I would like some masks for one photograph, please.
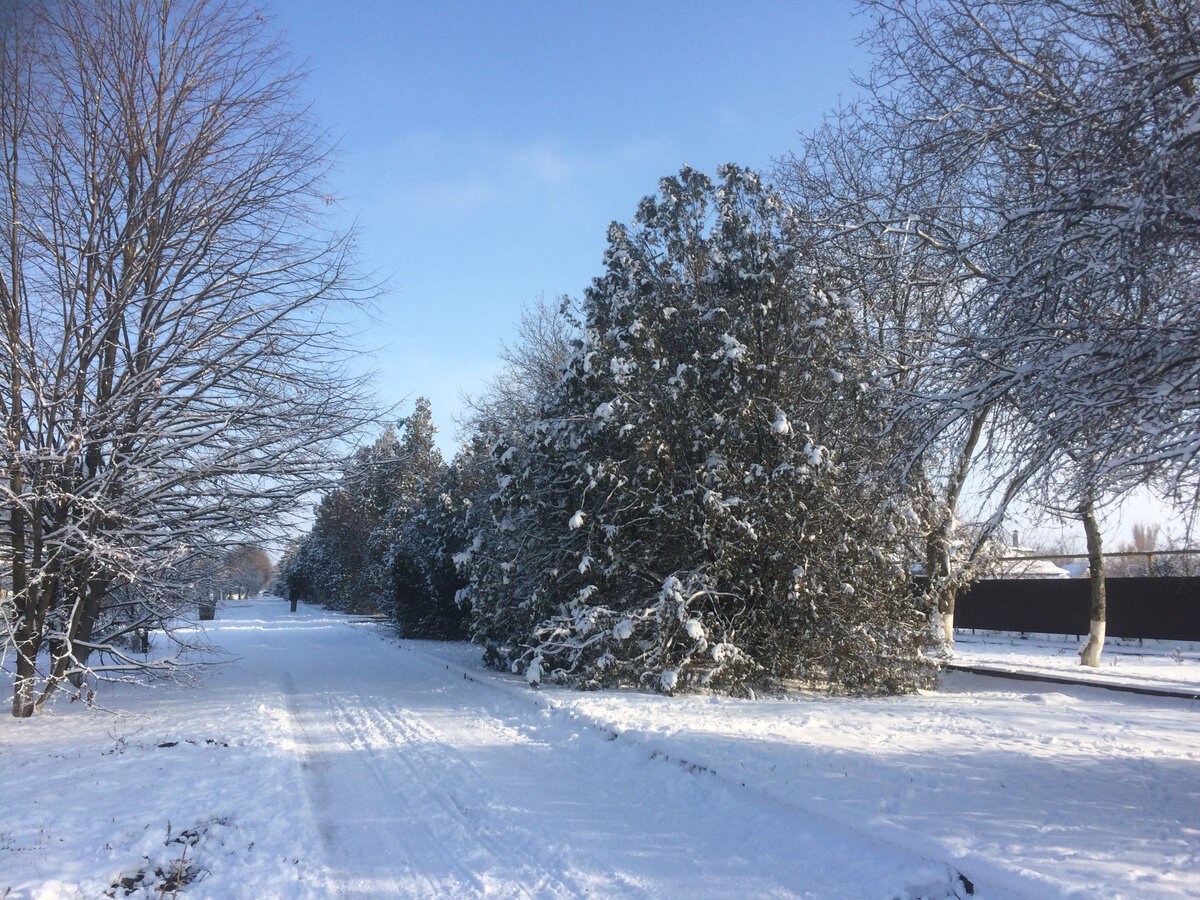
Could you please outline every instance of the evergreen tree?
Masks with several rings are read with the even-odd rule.
[[[493,470],[488,459],[469,446],[463,448],[450,465],[441,467],[426,492],[423,501],[408,520],[391,552],[391,574],[394,597],[393,616],[402,635],[410,637],[458,640],[466,639],[469,614],[466,578],[458,571],[455,560],[470,545],[472,524],[480,495],[485,502]]]
[[[806,262],[788,210],[748,171],[728,165],[716,185],[691,168],[660,182],[660,197],[642,200],[633,228],[611,225],[604,271],[584,296],[585,334],[558,388],[543,399],[543,418],[498,443],[493,452],[499,475],[491,526],[478,530],[470,559],[475,637],[535,683],[546,674],[586,686],[633,683],[671,691],[690,686],[733,689],[796,678],[855,691],[908,690],[924,680],[927,616],[896,556],[905,511],[841,458],[864,463],[871,454],[851,443],[871,430],[869,392],[849,365],[855,323]]]
[[[406,579],[402,560],[396,560],[396,548],[411,519],[427,502],[428,493],[443,463],[435,444],[437,430],[432,421],[431,407],[427,398],[416,399],[414,413],[398,422],[402,434],[397,441],[394,464],[388,472],[388,502],[367,542],[367,552],[370,560],[367,571],[367,578],[378,608],[395,618],[397,603],[404,599],[397,594],[397,578]]]
[[[377,564],[371,554],[370,540],[397,496],[397,471],[401,447],[394,428],[389,426],[375,442],[356,451],[347,462],[338,485],[323,497],[317,508],[314,524],[298,550],[287,578],[289,585],[295,585],[305,599],[313,600],[333,609],[363,613],[377,613],[382,592]]]
[[[320,500],[312,530],[290,551],[282,562],[279,583],[293,596],[345,611],[388,614],[406,636],[454,639],[465,637],[465,613],[458,594],[466,584],[455,568],[454,556],[468,544],[468,515],[480,475],[470,453],[460,455],[453,466],[445,466],[435,443],[436,430],[427,398],[417,398],[414,412],[350,457],[337,487]]]
[[[387,606],[390,594],[384,558],[389,546],[385,536],[388,519],[397,515],[393,510],[410,507],[420,476],[413,474],[414,441],[406,428],[404,441],[390,424],[376,441],[355,451],[344,465],[343,474],[336,487],[320,499],[313,526],[289,560],[283,580],[304,599],[319,602],[332,609],[369,614],[376,613]],[[423,420],[432,428],[426,403]],[[420,417],[422,400],[417,403]]]

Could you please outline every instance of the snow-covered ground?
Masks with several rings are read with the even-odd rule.
[[[1110,687],[1200,695],[1200,643],[1145,640],[1107,639],[1100,668],[1084,668],[1080,666],[1079,649],[1082,642],[1075,637],[988,632],[959,632],[956,637],[955,663],[991,671],[1030,674],[1052,678],[1065,678]]]
[[[940,691],[905,698],[863,699],[800,695],[751,701],[699,696],[668,698],[631,691],[582,693],[546,686],[534,692],[515,678],[481,670],[470,646],[396,640],[381,626],[265,598],[225,607],[205,629],[232,657],[191,690],[170,683],[108,689],[100,697],[110,712],[63,701],[33,720],[0,719],[0,898],[157,897],[165,875],[192,866],[180,898],[462,897],[682,897],[951,898],[989,898],[1200,897],[1200,702],[948,673]],[[1200,686],[1198,654],[1176,646],[1156,655],[1148,676]],[[1028,641],[961,636],[959,662],[1022,651],[1045,661]],[[1144,665],[1121,657],[1114,670]]]

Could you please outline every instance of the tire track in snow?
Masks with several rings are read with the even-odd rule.
[[[286,735],[299,757],[299,766],[303,783],[306,813],[315,824],[322,850],[322,862],[327,859],[332,846],[332,835],[327,821],[316,812],[328,805],[329,798],[318,772],[319,763],[313,759],[314,743],[308,734],[303,721],[296,706],[296,691],[291,673],[284,672],[280,678],[281,707],[286,717]]]
[[[300,765],[310,814],[315,822],[322,845],[327,894],[343,898],[379,895],[401,896],[412,893],[413,884],[402,885],[397,879],[375,876],[369,885],[361,885],[336,874],[332,862],[344,856],[345,847],[334,817],[329,812],[338,805],[339,799],[335,789],[333,767],[337,746],[319,739],[314,714],[329,711],[300,709],[299,696],[291,672],[283,672],[281,678],[285,707],[291,723],[294,740],[301,757]],[[415,878],[423,882],[424,888],[420,893],[429,896],[445,895],[446,886],[422,875],[422,869],[415,864],[405,847],[400,846],[406,870]],[[337,778],[344,781],[344,772]]]
[[[573,897],[586,894],[589,886],[577,883],[569,884],[550,873],[565,870],[564,860],[550,860],[530,854],[527,848],[540,846],[542,838],[496,815],[496,796],[479,770],[459,752],[447,738],[409,710],[394,712],[371,708],[355,697],[351,703],[338,703],[334,710],[336,725],[350,747],[373,762],[369,765],[385,790],[401,797],[419,792],[441,810],[442,815],[422,819],[440,853],[461,851],[470,865],[462,868],[470,890],[479,895],[517,897]],[[478,725],[493,731],[492,723],[480,720]],[[511,741],[511,735],[497,736]]]
[[[565,898],[600,893],[636,898],[651,894],[619,873],[584,872],[582,879],[566,847],[515,821],[521,797],[502,796],[485,772],[455,745],[461,741],[492,746],[512,755],[499,769],[510,772],[526,751],[539,751],[525,736],[495,719],[489,711],[444,695],[445,672],[438,671],[432,683],[424,682],[408,690],[360,693],[347,683],[299,690],[291,673],[281,673],[283,694],[309,797],[323,847],[330,895],[348,898],[371,896]],[[376,843],[375,853],[365,853],[359,845],[367,840]],[[393,857],[390,868],[378,860]]]
[[[819,814],[815,822],[778,802],[747,802],[747,791],[712,771],[699,780],[679,758],[650,752],[664,749],[634,735],[613,744],[600,724],[515,684],[494,682],[419,651],[375,655],[368,644],[397,642],[375,632],[367,643],[332,641],[309,653],[295,678],[304,688],[298,715],[308,723],[308,740],[323,763],[324,788],[333,798],[330,859],[341,866],[342,896],[666,897],[762,895],[784,897],[901,896],[900,884],[921,884],[920,896],[937,896],[936,883],[945,881],[944,867],[930,869],[927,854],[903,852],[880,837],[849,828],[860,837],[828,846]],[[368,853],[354,847],[355,818],[365,821],[361,841],[375,844]],[[347,801],[349,794],[361,798],[360,810]]]
[[[831,806],[776,795],[767,785],[753,785],[702,760],[690,760],[669,752],[650,737],[636,732],[618,732],[566,703],[561,703],[528,689],[521,683],[497,677],[480,677],[480,673],[452,664],[412,646],[400,644],[412,658],[434,672],[443,669],[462,674],[463,678],[596,731],[611,740],[623,737],[625,746],[631,743],[643,748],[651,759],[672,765],[692,775],[702,774],[768,803],[800,813],[812,820],[824,822],[871,842],[891,847],[920,859],[946,866],[955,875],[961,873],[988,883],[989,893],[1011,893],[1015,896],[1073,898],[1078,896],[1075,886],[1059,879],[1012,863],[998,854],[981,849],[946,845],[941,841],[913,831],[882,816],[872,816],[865,820]]]
[[[357,774],[352,780],[354,787],[370,798],[368,808],[382,806],[406,812],[405,826],[399,833],[384,837],[388,848],[399,849],[405,858],[409,872],[427,886],[431,895],[444,896],[483,892],[484,883],[464,860],[470,860],[472,855],[459,853],[463,848],[463,835],[447,831],[445,819],[427,816],[426,803],[416,801],[429,798],[448,811],[442,800],[443,793],[436,777],[420,778],[410,763],[415,747],[410,740],[396,740],[386,727],[387,718],[383,713],[361,706],[363,699],[356,696],[340,695],[329,700],[328,715],[352,767],[368,775],[374,787]]]
[[[466,811],[440,784],[443,775],[414,765],[419,748],[411,736],[401,734],[398,728],[388,727],[392,718],[376,711],[340,702],[331,706],[332,721],[349,749],[372,777],[386,801],[408,810],[415,827],[408,830],[398,842],[410,859],[414,857],[428,864],[453,860],[453,871],[445,874],[436,882],[425,876],[430,885],[440,882],[439,894],[484,894],[488,885],[476,873],[479,854],[465,824]],[[429,815],[430,802],[439,809],[443,815]]]

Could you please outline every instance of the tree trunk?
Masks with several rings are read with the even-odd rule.
[[[956,591],[947,588],[939,598],[939,607],[943,644],[947,651],[953,651],[955,646],[954,639],[954,610],[956,595]]]
[[[49,584],[33,584],[28,577],[22,579],[23,586],[20,607],[21,615],[14,642],[16,651],[16,672],[13,687],[12,716],[20,718],[31,717],[36,710],[37,662],[38,654],[45,644],[45,624],[50,605],[57,592],[57,573],[50,572],[58,563],[52,560],[45,569],[51,576]],[[40,547],[35,547],[35,558],[40,558]],[[14,577],[14,589],[17,583]]]
[[[1085,530],[1088,555],[1091,596],[1089,639],[1080,651],[1081,665],[1098,667],[1105,638],[1106,624],[1106,604],[1105,577],[1100,529],[1097,520],[1093,501],[1089,498],[1080,511]]]
[[[938,528],[929,538],[926,544],[926,569],[937,605],[942,633],[942,646],[947,653],[952,652],[954,648],[954,622],[957,587],[950,577],[949,540],[944,528]]]
[[[32,716],[34,709],[35,677],[36,679],[35,656],[29,652],[31,644],[29,637],[19,631],[17,638],[16,671],[13,685],[12,716],[19,718],[26,718]]]
[[[67,678],[74,687],[82,687],[82,676],[90,650],[79,647],[79,640],[90,641],[102,597],[106,591],[107,583],[97,578],[82,586],[72,606],[72,612],[64,630],[66,635],[51,648],[51,670],[34,708],[39,712],[61,683]]]
[[[967,438],[959,453],[956,469],[946,486],[944,518],[929,535],[926,545],[926,565],[930,583],[934,588],[940,619],[943,647],[948,654],[954,650],[954,618],[959,579],[951,579],[951,543],[958,500],[970,471],[975,452],[991,410],[990,404],[974,412]],[[969,558],[958,565],[969,564]]]
[[[68,676],[70,683],[77,688],[82,687],[82,678],[92,651],[88,645],[92,641],[96,623],[100,613],[102,599],[109,587],[109,582],[97,578],[89,583],[87,589],[87,600],[74,635],[72,651],[74,658],[75,666]]]

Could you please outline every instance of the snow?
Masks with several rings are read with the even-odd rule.
[[[1200,696],[1200,643],[1112,638],[1106,639],[1100,668],[1081,668],[1079,660],[1079,651],[1084,642],[1074,636],[1028,635],[1000,632],[960,632],[955,637],[955,664],[1005,673],[1024,673],[1056,678],[1069,678],[1107,687],[1165,691]]]
[[[714,358],[723,357],[735,362],[741,361],[745,356],[747,350],[746,346],[739,341],[732,335],[728,333],[722,333],[721,338],[724,349],[719,353],[714,355]]]
[[[791,426],[784,411],[781,408],[777,413],[776,417],[771,426],[774,433],[782,435],[790,434],[792,430]]]
[[[0,720],[0,894],[19,899],[101,897],[119,878],[150,869],[131,897],[157,897],[155,869],[180,858],[182,834],[197,835],[186,856],[203,875],[180,889],[179,897],[690,897],[947,898],[968,896],[960,871],[980,898],[1198,897],[1200,891],[1200,709],[1195,701],[948,673],[940,690],[907,697],[870,699],[801,694],[745,700],[699,695],[670,697],[634,691],[578,692],[480,668],[477,647],[395,639],[383,624],[261,598],[223,606],[205,631],[230,654],[196,685],[111,686],[99,694],[108,711],[60,699],[34,720]],[[1075,675],[1074,643],[959,633],[957,663],[1050,668]],[[1140,683],[1179,682],[1200,692],[1200,652],[1190,644],[1115,649],[1102,676]]]

